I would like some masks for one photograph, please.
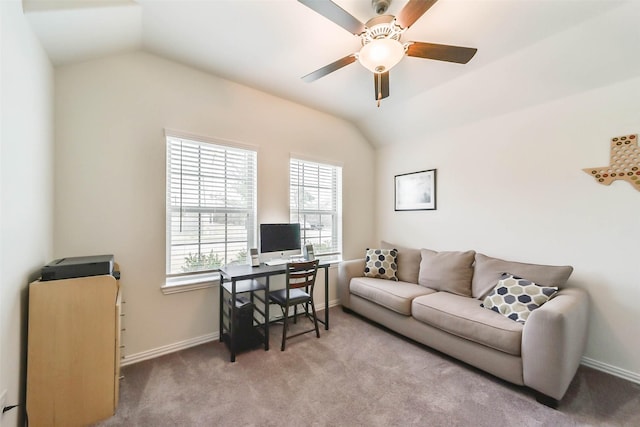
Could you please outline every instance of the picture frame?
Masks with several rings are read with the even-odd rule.
[[[432,169],[398,175],[394,176],[395,186],[395,211],[436,210],[436,169]]]

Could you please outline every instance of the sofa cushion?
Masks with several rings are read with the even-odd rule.
[[[422,285],[436,290],[448,292],[463,296],[471,296],[471,284],[473,273],[473,269],[472,265],[474,261],[475,251],[457,252],[438,252],[427,249],[422,249],[418,283]]]
[[[369,277],[387,279],[397,281],[396,273],[397,269],[397,249],[373,249],[367,248],[366,252],[365,263],[364,276]]]
[[[351,278],[350,287],[351,293],[394,311],[407,316],[411,315],[411,303],[414,298],[423,295],[434,293],[435,291],[418,285],[405,282],[393,282],[381,279],[364,277]]]
[[[572,266],[558,266],[531,264],[508,261],[496,258],[489,257],[478,252],[475,256],[475,269],[472,281],[472,296],[475,298],[483,299],[495,286],[503,273],[510,273],[516,276],[526,278],[542,286],[553,286],[561,288],[567,281],[573,270]]]
[[[383,240],[381,243],[381,248],[386,249],[397,249],[398,253],[397,260],[397,264],[398,268],[396,273],[398,280],[411,283],[417,284],[418,280],[421,258],[421,251],[418,249],[410,248],[392,244]]]
[[[521,345],[523,325],[482,307],[477,299],[460,296],[445,292],[440,292],[415,298],[412,303],[412,316],[417,320],[465,339],[517,356],[521,355]]]
[[[533,282],[505,272],[494,288],[485,298],[481,305],[486,308],[490,309],[510,319],[524,324],[532,311],[538,308],[558,293],[558,287],[548,287],[540,286]]]

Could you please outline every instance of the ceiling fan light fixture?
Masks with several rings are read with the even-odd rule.
[[[385,38],[381,38],[373,40],[362,47],[358,55],[359,62],[367,69],[374,73],[381,73],[389,71],[393,67],[398,64],[405,54],[405,50],[404,45],[397,40]]]

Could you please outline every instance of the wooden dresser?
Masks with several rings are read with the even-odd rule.
[[[118,280],[109,274],[69,279],[32,282],[29,287],[29,307],[26,410],[30,427],[49,426],[84,426],[114,415],[118,403],[120,370],[121,292]]]

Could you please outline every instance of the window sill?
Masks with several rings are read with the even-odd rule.
[[[165,295],[204,289],[219,285],[220,281],[220,274],[216,272],[217,273],[212,273],[166,278],[166,282],[161,288],[162,293]]]

